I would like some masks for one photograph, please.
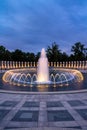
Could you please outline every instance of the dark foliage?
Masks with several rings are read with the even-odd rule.
[[[81,60],[79,61],[83,60],[87,60],[87,48],[85,48],[85,45],[80,42],[75,43],[71,48],[72,55],[71,53],[70,57],[66,52],[61,52],[61,50],[59,48],[58,44],[55,42],[53,42],[52,45],[47,47],[46,51],[49,63],[50,62],[65,61],[70,61]],[[40,52],[39,51],[36,55],[32,52],[33,53],[28,52],[24,52],[18,49],[14,50],[16,51],[11,52],[5,48],[5,47],[1,45],[0,48],[0,60],[4,60],[9,61],[7,60],[12,61],[24,61],[35,62],[33,61],[37,62],[40,56]]]

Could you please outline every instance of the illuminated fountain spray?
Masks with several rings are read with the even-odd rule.
[[[44,83],[49,82],[49,72],[48,63],[48,59],[47,59],[45,50],[44,47],[41,51],[41,55],[38,62],[37,75],[37,82]]]
[[[69,85],[69,83],[73,82],[77,83],[75,82],[81,82],[83,80],[83,76],[81,72],[77,70],[73,69],[66,69],[60,68],[50,68],[50,73],[49,70],[48,63],[48,59],[47,59],[45,50],[44,47],[41,51],[41,55],[39,59],[38,64],[37,71],[36,68],[32,68],[18,69],[10,70],[6,71],[4,75],[3,76],[3,81],[11,84],[19,86],[20,85],[27,86],[31,84],[59,84],[61,86],[65,85]],[[68,67],[68,63],[66,63],[66,67]],[[16,61],[16,66],[15,66],[17,69],[17,63]],[[23,66],[23,61],[22,63],[22,68]],[[26,66],[26,61],[25,63],[25,68]],[[57,64],[57,67],[60,65],[58,64]],[[52,66],[54,65],[52,64],[51,64]],[[62,64],[61,67],[63,67]]]

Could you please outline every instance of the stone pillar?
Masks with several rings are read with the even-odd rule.
[[[15,64],[13,60],[13,68],[15,68]]]
[[[12,61],[10,61],[10,68],[12,68]]]
[[[82,61],[82,69],[86,68],[85,67],[85,63],[86,62]]]
[[[1,60],[0,62],[0,70],[1,68]]]
[[[16,69],[18,66],[17,65],[17,61],[15,63],[16,65]]]
[[[4,61],[1,61],[1,68],[4,69]]]
[[[87,62],[86,60],[85,68],[87,69]]]
[[[69,60],[68,67],[70,68],[71,67],[70,62]]]
[[[38,63],[37,61],[36,67],[38,67]]]
[[[53,67],[53,62],[51,62],[51,67]]]
[[[48,67],[50,67],[50,62],[48,62]]]
[[[76,68],[79,68],[79,62],[77,60],[76,64]]]
[[[73,61],[71,61],[71,68],[73,68]]]
[[[7,61],[7,67],[9,70],[9,61]]]
[[[66,62],[66,69],[68,66],[68,62]]]
[[[56,62],[54,62],[54,67],[56,67]]]
[[[24,67],[23,64],[23,60],[21,63],[21,67],[23,68]]]
[[[59,67],[59,62],[57,62],[57,67]]]
[[[79,63],[81,64],[79,66],[81,69],[82,65],[81,60]]]
[[[28,68],[29,66],[29,61],[28,63]]]
[[[63,66],[64,69],[65,65],[65,63],[64,61],[62,66]]]
[[[6,61],[4,61],[4,65],[5,69],[7,68],[6,63]]]
[[[26,67],[26,61],[24,64],[24,67]]]
[[[76,68],[76,61],[74,61],[74,68]]]
[[[60,62],[60,67],[62,67],[62,62]]]
[[[18,63],[18,67],[20,68],[20,60]]]

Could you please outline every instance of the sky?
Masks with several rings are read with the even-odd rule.
[[[14,51],[15,49],[19,49],[26,52],[32,52],[36,53],[41,51],[42,48],[47,48],[47,47],[52,45],[53,42],[55,42],[59,45],[59,49],[69,54],[71,50],[72,45],[77,42],[81,42],[83,44],[87,47],[87,0],[0,0],[0,45],[1,45],[5,46],[7,50]]]

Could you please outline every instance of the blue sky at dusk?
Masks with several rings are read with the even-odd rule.
[[[87,47],[87,0],[0,0],[0,45],[1,45],[5,46],[8,50],[12,51],[16,49],[21,49],[22,51],[29,52],[33,52],[37,53],[39,51],[43,48],[47,48],[47,46],[53,44],[51,43],[55,41],[59,46],[59,48],[67,53],[69,53],[72,45],[76,42],[80,41],[81,43],[85,44],[85,47]]]

